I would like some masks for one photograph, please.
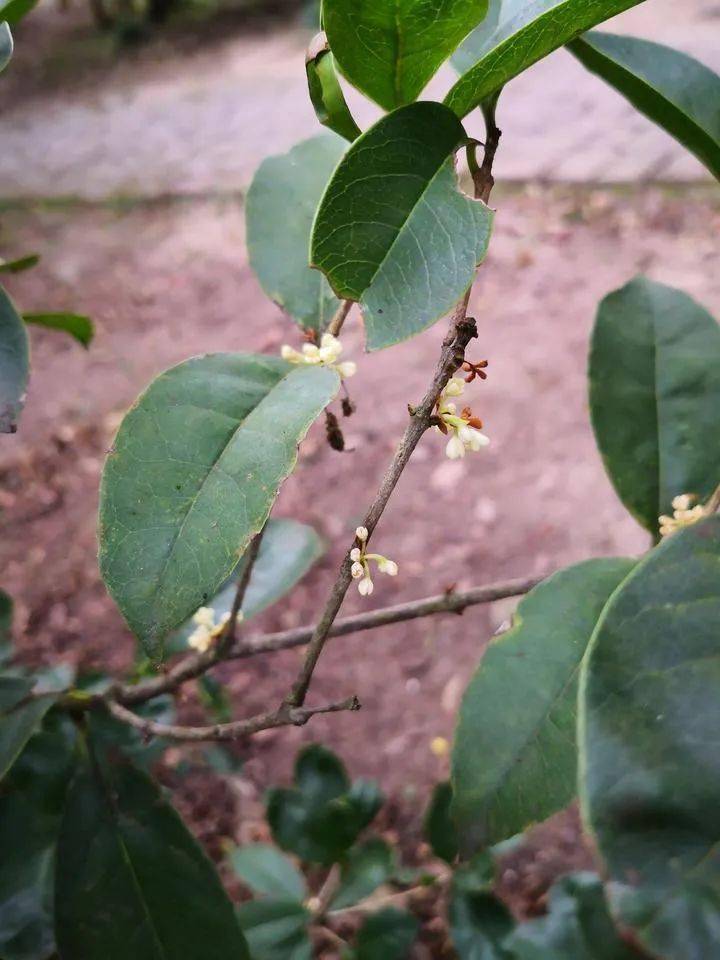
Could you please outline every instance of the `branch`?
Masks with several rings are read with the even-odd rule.
[[[351,310],[355,301],[349,299],[342,301],[337,311],[328,325],[327,332],[337,337],[340,333],[345,321]]]
[[[357,711],[361,709],[361,704],[355,696],[345,700],[316,708],[294,708],[283,705],[275,711],[257,715],[248,719],[222,724],[195,727],[163,724],[140,717],[119,703],[111,700],[105,702],[107,709],[115,719],[127,724],[141,732],[145,737],[158,737],[179,742],[188,742],[223,741],[233,740],[265,730],[287,726],[304,726],[314,715],[346,711]]]

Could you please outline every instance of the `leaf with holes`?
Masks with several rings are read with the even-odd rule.
[[[422,0],[323,0],[323,20],[330,44],[342,72],[357,88],[389,111],[415,100],[441,65],[467,35],[483,18],[487,12],[488,0],[436,0],[432,4]]]
[[[495,29],[487,28],[483,24],[470,36],[454,58],[455,65],[466,71],[445,98],[445,103],[462,118],[487,99],[498,92],[512,79],[546,56],[594,26],[638,4],[643,0],[505,0],[499,10],[496,5],[491,23]]]
[[[572,566],[543,582],[522,599],[511,629],[491,643],[462,700],[452,757],[453,816],[457,826],[461,850],[467,853],[491,846],[525,830],[531,823],[542,820],[566,805],[575,796],[577,755],[575,728],[578,673],[594,627],[611,593],[633,568],[633,561],[621,559],[598,559]]]
[[[686,492],[706,499],[720,481],[720,447],[717,442],[717,425],[720,420],[720,329],[710,313],[682,291],[639,277],[607,296],[600,305],[592,337],[589,368],[591,414],[596,440],[612,483],[625,506],[652,534],[657,532],[659,515],[670,513],[673,498]]]
[[[263,527],[281,484],[295,466],[299,441],[339,388],[339,375],[326,367],[293,366],[275,358],[240,354],[216,354],[188,360],[157,378],[125,417],[105,465],[101,488],[99,523],[101,573],[121,612],[151,656],[159,656],[166,635],[212,597],[231,574],[253,536]]]
[[[439,104],[424,101],[398,110],[380,120],[351,146],[329,183],[317,213],[311,240],[311,263],[326,274],[338,297],[359,302],[363,310],[369,350],[387,347],[419,333],[450,311],[471,285],[476,268],[487,252],[493,216],[488,206],[459,192],[452,156],[468,139],[455,114]]]
[[[568,48],[587,68],[610,84],[641,112],[685,146],[718,178],[720,178],[720,104],[720,76],[690,56],[663,45],[637,38],[592,31],[569,44]]]

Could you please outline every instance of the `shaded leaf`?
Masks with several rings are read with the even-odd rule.
[[[663,45],[636,38],[592,31],[569,44],[568,48],[589,70],[599,76],[616,89],[640,111],[681,143],[700,160],[716,177],[720,179],[720,111],[716,108],[720,98],[720,77],[706,66],[686,54]]]
[[[388,844],[379,838],[372,838],[365,843],[350,849],[342,865],[340,885],[331,905],[331,909],[338,910],[358,903],[369,896],[379,887],[393,877],[396,867],[394,852]]]
[[[54,715],[48,718],[41,731],[32,737],[3,784],[0,794],[0,849],[2,853],[2,869],[0,873],[0,955],[6,960],[46,960],[54,953],[53,870],[56,843],[66,794],[75,762],[75,727],[68,717]]]
[[[486,15],[488,0],[436,0],[431,4],[421,0],[323,0],[323,21],[332,49],[342,72],[356,87],[387,110],[402,106],[415,100],[441,65],[467,35]]]
[[[13,616],[14,606],[12,598],[2,590],[0,590],[0,665],[6,662],[12,654],[12,636]]]
[[[237,908],[238,919],[248,942],[253,960],[312,960],[312,950],[307,931],[307,926],[310,916],[306,909],[294,900],[272,900],[249,901]]]
[[[16,274],[32,268],[38,264],[40,260],[40,256],[36,254],[32,254],[10,261],[0,260],[0,273],[9,273]]]
[[[4,289],[0,286],[0,433],[14,433],[17,428],[17,421],[24,404],[29,375],[29,349],[27,332],[20,316]],[[0,24],[0,69],[2,66],[2,29],[4,25]]]
[[[447,781],[436,784],[424,819],[424,834],[436,856],[452,864],[458,854],[458,848],[457,829],[451,817],[451,809],[453,794],[451,783]]]
[[[57,698],[54,694],[32,695],[35,680],[12,676],[0,676],[0,781],[5,776],[22,751],[30,738],[39,727],[45,715]]]
[[[575,797],[577,753],[575,729],[578,673],[594,627],[610,594],[633,568],[633,562],[625,559],[598,559],[575,565],[550,577],[527,595],[519,606],[511,629],[491,642],[462,700],[452,757],[453,812],[461,848],[465,853],[491,846],[525,830],[532,823],[542,820],[566,805]]]
[[[306,61],[306,71],[310,98],[319,122],[350,142],[354,141],[361,133],[349,109],[337,76],[334,57],[330,51],[325,34],[321,33],[312,42]]]
[[[160,654],[165,636],[215,594],[237,564],[251,539],[263,527],[281,484],[296,465],[297,447],[311,424],[338,390],[339,376],[325,367],[294,367],[274,358],[249,355],[217,354],[188,360],[157,378],[125,417],[106,462],[101,487],[99,524],[100,564],[104,581],[126,620],[151,656]]]
[[[451,309],[471,285],[476,267],[485,256],[494,215],[486,205],[470,198],[459,190],[452,156],[466,141],[466,133],[456,116],[440,104],[425,102],[402,108],[385,117],[354,142],[336,170],[318,208],[311,241],[311,263],[326,274],[337,296],[359,302],[364,314],[368,349],[376,349],[400,342],[430,326]]]
[[[720,826],[717,815],[717,799],[720,794],[720,639],[720,517],[714,516],[668,537],[642,561],[609,602],[595,632],[581,680],[580,700],[581,798],[584,820],[592,831],[609,875],[621,887],[615,906],[623,922],[633,927],[641,943],[651,952],[669,960],[692,960],[716,953],[720,923]]]
[[[286,154],[266,159],[257,170],[246,199],[247,244],[250,264],[266,294],[303,327],[319,330],[326,326],[340,305],[325,278],[309,266],[309,246],[313,220],[317,206],[333,171],[342,157],[346,147],[345,142],[336,136],[320,135],[297,145]]]
[[[290,859],[285,856],[270,844],[253,844],[234,849],[229,855],[229,862],[236,875],[256,893],[280,899],[284,898],[301,903],[307,893],[304,879]]]
[[[306,574],[325,551],[323,541],[311,526],[289,519],[279,519],[271,518],[266,525],[259,551],[246,592],[243,607],[243,622],[246,622],[286,595]],[[244,557],[219,593],[206,603],[215,611],[217,621],[230,612],[235,598],[238,582],[245,564]],[[180,652],[186,649],[188,638],[196,626],[191,619],[168,640],[167,649],[169,653]]]
[[[9,27],[6,22],[0,22],[0,73],[7,66],[12,56],[13,50],[13,38]]]
[[[637,960],[639,955],[622,941],[609,914],[602,883],[599,877],[591,873],[579,873],[561,878],[550,890],[548,915],[519,924],[505,943],[513,960]]]
[[[115,752],[110,757],[96,752],[84,761],[69,793],[59,839],[56,874],[56,931],[60,956],[90,960],[185,960],[246,960],[249,955],[231,904],[212,865],[152,781]]]
[[[17,23],[31,11],[37,4],[39,0],[5,0],[5,2],[0,4],[0,20],[6,21],[12,25]]]
[[[409,913],[391,908],[386,908],[371,915],[367,918],[357,934],[355,960],[406,960],[419,931],[419,924],[416,918]]]
[[[460,960],[511,960],[511,954],[504,949],[503,943],[514,926],[513,918],[506,907],[492,892],[495,870],[493,861],[486,854],[473,859],[470,863],[456,869],[453,876],[449,906],[449,922],[451,938]]]
[[[608,473],[619,496],[630,512],[653,534],[658,530],[658,515],[670,513],[673,497],[690,492],[706,498],[720,480],[720,448],[716,441],[720,407],[720,328],[707,311],[683,292],[640,277],[607,296],[600,305],[592,338],[589,368],[591,415],[596,438]]]
[[[306,861],[330,864],[338,860],[355,841],[360,833],[373,819],[382,803],[382,797],[375,783],[359,780],[350,786],[344,767],[331,751],[317,745],[311,745],[300,752],[295,767],[295,788],[276,788],[267,792],[267,816],[276,844]]]
[[[110,714],[99,712],[93,716],[93,733],[96,743],[107,750],[121,750],[122,754],[148,773],[152,767],[162,756],[169,743],[161,738],[155,737],[148,739],[137,730],[115,720]],[[171,695],[157,697],[146,703],[134,707],[134,712],[143,718],[166,724],[176,723],[177,719],[174,700]]]
[[[466,71],[447,95],[444,102],[462,118],[489,97],[499,92],[509,81],[546,56],[594,26],[638,4],[642,0],[509,0],[495,7],[495,15],[489,24],[497,25],[487,30],[484,23],[470,36],[454,58],[455,65]]]
[[[92,321],[86,316],[70,313],[62,312],[58,313],[23,313],[23,318],[26,323],[37,325],[67,333],[85,347],[89,347],[94,335],[94,327]]]

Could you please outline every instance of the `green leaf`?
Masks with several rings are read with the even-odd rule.
[[[321,33],[312,42],[306,61],[306,67],[309,95],[319,122],[350,142],[354,141],[361,133],[349,109],[337,76],[334,57],[330,51],[325,34]]]
[[[216,354],[188,360],[157,378],[124,419],[107,460],[101,486],[99,530],[101,572],[109,590],[128,623],[152,657],[160,654],[165,636],[214,595],[234,569],[252,537],[263,527],[281,484],[295,466],[298,446],[310,425],[336,393],[340,377],[326,367],[294,367],[273,357],[233,354]]]
[[[17,429],[17,421],[24,404],[29,375],[29,348],[27,332],[24,323],[4,289],[0,286],[0,433],[14,433]],[[0,25],[0,70],[2,67],[2,25]]]
[[[280,899],[286,898],[301,903],[307,894],[304,878],[290,860],[270,844],[255,844],[236,848],[229,854],[229,862],[236,875],[256,893]]]
[[[408,913],[391,908],[386,908],[368,917],[358,932],[355,955],[355,960],[406,960],[419,931],[419,924],[416,918]]]
[[[370,896],[377,888],[391,879],[396,869],[395,856],[390,846],[379,838],[372,838],[364,844],[351,848],[342,864],[341,879],[337,894],[332,900],[331,909],[336,910],[351,906]]]
[[[0,4],[0,20],[7,21],[10,25],[15,24],[28,14],[37,4],[39,0],[5,0],[5,2]]]
[[[720,794],[720,699],[718,695],[720,675],[720,517],[714,516],[670,536],[643,560],[610,601],[596,629],[581,680],[579,728],[581,801],[584,820],[592,831],[610,877],[622,887],[616,906],[623,922],[635,928],[637,937],[650,952],[669,960],[692,960],[716,953],[720,920],[720,826],[717,815],[717,799]]]
[[[30,738],[39,727],[45,715],[58,697],[52,694],[32,696],[34,680],[11,676],[0,676],[0,781],[5,776],[15,762]]]
[[[0,22],[0,73],[9,64],[13,51],[13,38],[9,27],[6,22]]]
[[[453,816],[457,826],[461,849],[466,853],[491,846],[525,830],[531,823],[541,821],[566,805],[575,797],[577,753],[575,730],[577,685],[580,666],[593,630],[610,594],[631,570],[634,562],[623,559],[601,559],[584,562],[559,572],[532,590],[519,606],[511,629],[491,643],[463,698],[452,756]]]
[[[655,534],[658,528],[658,515],[670,513],[673,497],[689,492],[705,499],[720,480],[720,448],[716,441],[720,407],[720,328],[703,307],[682,292],[640,277],[607,296],[600,305],[592,339],[589,368],[591,413],[595,435],[609,475],[620,499],[641,524]]]
[[[32,254],[10,261],[0,260],[0,273],[10,273],[14,274],[22,272],[32,268],[38,264],[40,260],[40,256],[36,254]]]
[[[587,68],[610,84],[641,112],[681,143],[703,163],[716,177],[720,179],[720,111],[716,108],[720,98],[720,76],[690,56],[663,45],[636,38],[600,32],[592,32],[570,43],[568,48]]]
[[[92,321],[86,316],[64,312],[62,313],[23,313],[23,318],[26,323],[37,325],[67,333],[75,339],[83,346],[87,348],[94,337],[94,327]]]
[[[445,98],[445,103],[462,118],[489,97],[497,93],[512,79],[540,60],[594,26],[638,4],[642,0],[508,0],[502,4],[501,13],[496,6],[497,28],[486,31],[484,23],[468,39],[454,59],[455,64],[467,70]]]
[[[93,716],[93,733],[96,743],[107,750],[121,750],[123,755],[146,772],[150,772],[153,766],[162,756],[169,743],[158,737],[148,739],[138,731],[116,720],[110,715],[103,712],[99,712]],[[155,698],[151,701],[133,708],[139,716],[160,723],[171,724],[177,721],[174,699],[169,695]]]
[[[76,738],[74,725],[67,716],[51,715],[41,731],[32,737],[3,784],[0,796],[0,849],[2,853],[2,869],[0,873],[0,954],[4,960],[47,960],[54,951],[53,870],[56,843],[66,795],[74,767]]]
[[[261,900],[242,904],[237,910],[238,919],[248,942],[253,960],[312,960],[312,950],[307,930],[310,915],[302,905],[293,900]]]
[[[172,807],[166,804],[153,782],[116,752],[103,756],[90,743],[91,755],[84,761],[68,795],[58,846],[56,877],[56,932],[60,956],[88,960],[125,960],[129,957],[153,960],[247,960],[249,954],[231,904],[215,871]]]
[[[451,816],[451,808],[453,797],[453,792],[451,783],[447,781],[436,784],[434,788],[429,806],[425,816],[424,825],[424,834],[436,856],[452,865],[458,854],[458,845],[457,830]]]
[[[548,915],[519,925],[506,942],[509,956],[516,960],[638,960],[639,954],[622,941],[609,914],[600,877],[590,873],[579,873],[561,878],[550,891]]]
[[[310,269],[308,251],[313,220],[317,206],[333,171],[342,157],[347,145],[337,136],[320,135],[297,145],[286,154],[266,159],[256,172],[246,198],[246,226],[249,261],[265,293],[303,327],[319,330],[325,328],[340,305],[324,277]]]
[[[267,817],[275,842],[284,849],[294,853],[304,861],[331,864],[340,859],[374,817],[382,803],[382,797],[375,783],[358,780],[351,787],[344,766],[332,752],[318,745],[311,745],[300,752],[295,767],[295,789],[274,788],[267,793]]]
[[[363,310],[369,350],[390,346],[423,331],[450,310],[471,285],[477,265],[485,258],[494,214],[486,205],[465,195],[458,188],[452,155],[468,140],[461,123],[445,106],[425,101],[398,110],[378,122],[352,145],[329,183],[317,213],[311,241],[311,263],[326,274],[337,296],[359,302]]]
[[[460,960],[511,960],[511,955],[503,948],[503,942],[514,927],[512,916],[504,905],[492,892],[494,877],[494,864],[488,856],[481,856],[455,870],[453,878],[449,906],[449,921],[451,938]]]
[[[483,18],[487,11],[487,0],[436,0],[432,4],[421,0],[323,0],[323,22],[332,49],[342,72],[356,87],[388,111],[415,101],[441,65],[467,35]]]
[[[12,656],[12,633],[14,604],[11,597],[1,589],[0,591],[0,665],[6,662]]]
[[[243,604],[243,623],[248,621],[287,594],[306,574],[325,551],[323,541],[312,527],[293,520],[272,518],[267,522],[256,562],[253,568]],[[231,610],[237,590],[237,584],[246,560],[242,559],[219,593],[205,604],[212,607],[218,621]],[[197,626],[191,619],[168,640],[167,653],[181,652],[187,648],[187,639]]]

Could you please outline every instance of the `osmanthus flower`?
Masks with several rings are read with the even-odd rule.
[[[663,515],[659,517],[659,530],[661,537],[667,537],[681,529],[697,522],[706,516],[705,507],[701,504],[693,505],[696,498],[693,494],[681,494],[672,500],[673,516]]]
[[[368,537],[368,530],[364,527],[357,527],[356,532],[356,538],[360,545],[353,548],[350,553],[350,559],[352,563],[351,572],[353,579],[358,580],[358,591],[363,596],[370,596],[374,589],[370,566],[371,561],[376,563],[378,571],[390,576],[398,576],[398,564],[383,555],[366,552],[366,545]]]
[[[450,435],[445,454],[451,459],[463,458],[468,450],[477,452],[491,443],[489,439],[482,431],[482,421],[473,415],[472,410],[466,406],[458,416],[456,405],[451,398],[462,396],[466,382],[460,377],[452,377],[443,390],[438,401],[436,415],[437,422],[436,429],[443,434]]]
[[[320,345],[312,343],[304,343],[301,352],[286,344],[281,347],[281,357],[288,362],[296,364],[321,365],[334,369],[342,378],[350,378],[356,373],[357,365],[352,361],[339,361],[343,348],[341,341],[331,333],[324,333],[321,338]]]
[[[192,619],[197,626],[187,640],[188,646],[200,653],[205,653],[220,635],[225,627],[230,617],[230,612],[225,613],[216,624],[216,614],[213,608],[207,607],[202,607],[197,610]],[[240,611],[237,619],[239,623],[242,619],[243,615]]]

